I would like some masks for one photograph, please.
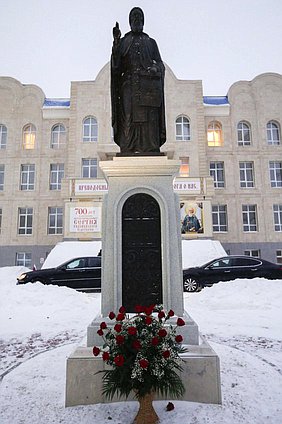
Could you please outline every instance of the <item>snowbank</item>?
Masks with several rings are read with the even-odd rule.
[[[211,240],[182,240],[182,262],[183,269],[195,266],[199,266],[219,257],[226,256],[226,252],[219,241]]]
[[[70,241],[66,242],[61,242],[56,245],[51,251],[42,266],[42,269],[55,267],[67,261],[76,257],[83,256],[97,256],[101,248],[101,241],[89,241],[91,242],[83,241],[78,242],[76,241]]]
[[[182,240],[182,254],[183,268],[186,268],[204,264],[213,259],[226,255],[226,253],[219,241],[209,240]],[[59,242],[51,251],[43,264],[42,269],[55,267],[70,259],[80,256],[97,256],[101,248],[101,241],[82,242],[72,241],[68,242]]]

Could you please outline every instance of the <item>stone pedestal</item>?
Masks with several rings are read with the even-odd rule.
[[[197,325],[184,310],[183,293],[182,258],[180,226],[180,214],[178,197],[173,190],[173,180],[175,175],[179,170],[180,161],[168,160],[166,156],[134,157],[117,157],[110,161],[100,162],[100,166],[103,171],[108,182],[109,190],[103,201],[102,264],[102,281],[101,292],[102,302],[101,313],[97,315],[87,329],[87,347],[78,348],[67,360],[67,373],[66,402],[67,406],[105,402],[101,394],[102,385],[101,374],[96,372],[104,369],[104,364],[101,357],[94,357],[92,353],[93,345],[99,346],[101,339],[97,334],[101,321],[106,321],[108,325],[113,325],[107,317],[110,311],[117,312],[122,304],[123,281],[122,276],[122,213],[125,202],[136,194],[144,194],[152,197],[158,205],[160,214],[160,226],[161,276],[161,285],[162,303],[166,311],[173,309],[176,316],[185,318],[186,325],[178,329],[188,347],[188,352],[183,356],[184,366],[182,377],[186,390],[183,400],[211,403],[221,403],[219,360],[216,354],[207,343],[203,341],[199,334]],[[142,304],[142,300],[136,296],[136,304]],[[172,318],[170,323],[176,320]]]
[[[180,161],[169,160],[164,156],[134,157],[116,157],[111,161],[100,162],[99,165],[107,179],[109,188],[108,193],[104,198],[103,206],[102,259],[102,316],[107,316],[110,311],[117,311],[122,304],[122,208],[127,199],[134,194],[143,193],[150,195],[156,200],[160,208],[161,218],[162,273],[162,281],[163,303],[165,309],[173,309],[178,317],[183,315],[182,259],[181,250],[180,217],[180,210],[178,197],[173,190],[173,181],[175,174],[179,172]]]
[[[219,358],[210,346],[200,338],[198,345],[187,345],[188,352],[182,355],[183,362],[183,371],[181,376],[185,389],[185,395],[177,400],[217,404],[221,404],[220,369]],[[84,405],[109,402],[102,394],[102,373],[96,373],[105,369],[105,364],[101,357],[95,357],[93,356],[91,347],[79,347],[75,351],[67,360],[67,367],[66,406]],[[126,400],[123,398],[113,398],[114,402]],[[127,400],[134,400],[133,393]],[[163,399],[160,396],[155,398],[157,401]]]
[[[179,200],[173,189],[173,180],[175,175],[179,170],[180,161],[170,160],[164,156],[134,157],[116,157],[111,161],[99,162],[100,167],[103,171],[108,182],[109,190],[104,199],[103,210],[102,267],[102,285],[101,289],[102,303],[101,315],[97,316],[87,328],[87,346],[92,346],[101,342],[97,332],[102,318],[106,318],[110,311],[117,312],[122,303],[122,209],[124,204],[129,197],[138,193],[145,193],[156,199],[160,207],[161,217],[162,275],[163,306],[167,310],[173,309],[176,315],[184,318],[187,322],[187,326],[183,327],[182,333],[184,340],[190,344],[198,344],[198,330],[196,324],[184,313],[183,298],[182,255],[181,245]],[[136,297],[136,305],[141,301]]]

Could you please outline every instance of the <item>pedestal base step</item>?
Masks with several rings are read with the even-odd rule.
[[[186,390],[184,396],[180,400],[205,403],[221,404],[220,365],[218,356],[206,341],[201,338],[201,342],[198,346],[192,345],[187,345],[188,352],[181,356],[184,361],[182,374],[181,376]],[[105,369],[105,364],[101,357],[94,357],[92,353],[92,347],[79,347],[67,358],[66,385],[66,406],[72,406],[93,404],[110,402],[106,398],[102,396],[102,373],[96,373]],[[113,402],[126,400],[121,398],[113,398]],[[127,400],[134,400],[133,394]],[[156,401],[163,398],[155,396]]]

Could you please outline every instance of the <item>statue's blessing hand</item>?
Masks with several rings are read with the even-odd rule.
[[[118,40],[121,36],[121,32],[119,28],[119,24],[117,21],[116,24],[114,28],[113,29],[113,35],[114,39]]]

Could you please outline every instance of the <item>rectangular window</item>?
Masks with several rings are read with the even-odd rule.
[[[189,176],[189,157],[181,157],[179,158],[181,162],[180,170],[179,172],[180,176],[187,177]]]
[[[23,252],[17,252],[16,255],[16,260],[15,265],[18,266],[23,266],[29,268],[31,268],[31,253]]]
[[[224,162],[210,162],[210,176],[213,177],[214,181],[214,187],[217,188],[224,188],[225,186],[224,167]]]
[[[82,159],[82,178],[97,178],[97,159],[95,158],[91,159]]]
[[[243,226],[243,231],[246,232],[253,232],[257,231],[257,209],[256,205],[242,205]]]
[[[33,212],[33,208],[19,208],[18,211],[18,234],[21,235],[31,235],[32,233]]]
[[[5,166],[4,164],[0,164],[0,191],[3,191],[4,189],[4,180]]]
[[[61,181],[63,177],[64,179],[64,164],[51,164],[50,167],[50,190],[60,190],[61,188]]]
[[[282,162],[274,161],[270,161],[269,164],[270,177],[271,187],[282,187]]]
[[[227,232],[228,230],[227,215],[227,205],[213,205],[212,208],[212,213],[213,231],[216,232]]]
[[[274,225],[275,231],[280,232],[282,231],[282,204],[275,204],[273,205],[274,221]]]
[[[276,253],[276,258],[277,264],[282,264],[282,250],[277,250]]]
[[[63,208],[61,207],[49,207],[48,210],[48,234],[62,234],[63,230]]]
[[[258,250],[251,250],[249,249],[244,251],[244,255],[248,256],[257,257],[255,258],[260,258],[261,256],[260,250],[256,249]]]
[[[2,223],[2,208],[0,208],[0,233],[1,235]]]
[[[0,149],[4,149],[6,148],[7,140],[7,130],[6,126],[1,124],[0,127]]]
[[[35,165],[33,164],[29,164],[25,165],[21,165],[21,171],[20,190],[34,190],[35,184]]]
[[[240,187],[243,188],[247,188],[254,187],[254,166],[253,162],[241,162],[239,163],[240,175]]]

